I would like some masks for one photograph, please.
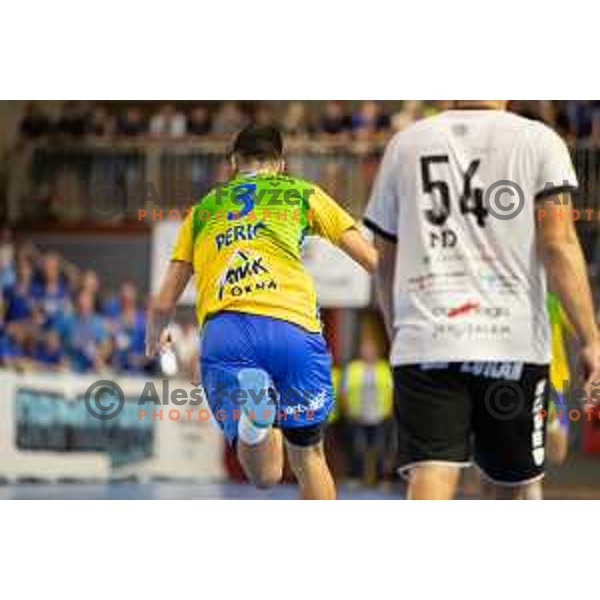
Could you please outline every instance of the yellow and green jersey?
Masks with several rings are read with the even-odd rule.
[[[344,232],[355,225],[354,221],[332,198],[312,183],[282,174],[260,172],[240,174],[225,184],[214,189],[195,205],[181,226],[172,254],[172,260],[192,262],[197,289],[197,318],[200,326],[210,316],[222,311],[235,311],[268,316],[292,322],[312,332],[321,330],[314,284],[302,261],[301,252],[303,240],[308,235],[319,235],[338,245]]]
[[[564,330],[568,322],[557,296],[553,293],[549,293],[547,299],[547,306],[550,320],[552,352],[550,367],[550,378],[553,388],[560,393],[564,392],[565,383],[569,381],[570,373],[569,364],[566,352]]]

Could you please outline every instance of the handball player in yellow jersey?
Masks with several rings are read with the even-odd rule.
[[[234,178],[209,192],[192,210],[181,227],[161,289],[150,310],[147,340],[148,354],[157,353],[178,299],[193,274],[197,289],[197,316],[200,329],[200,355],[202,382],[212,413],[230,444],[235,445],[241,465],[250,480],[261,489],[277,484],[282,479],[284,438],[290,465],[299,485],[302,499],[334,499],[335,489],[322,448],[322,430],[334,403],[331,375],[331,358],[322,335],[314,285],[302,262],[301,249],[306,235],[320,235],[339,247],[370,272],[376,265],[376,251],[357,229],[354,221],[333,199],[312,183],[284,174],[283,141],[277,128],[250,125],[237,135],[231,156]]]

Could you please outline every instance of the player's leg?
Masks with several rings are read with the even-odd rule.
[[[394,368],[395,394],[395,411],[397,426],[400,465],[399,472],[409,476],[408,499],[450,499],[454,497],[460,474],[461,468],[469,464],[471,399],[463,378],[452,365],[407,365]]]
[[[494,483],[482,478],[480,484],[480,494],[482,499],[489,500],[539,500],[543,499],[542,482],[540,479],[533,481],[529,483],[512,486],[503,485]]]
[[[277,429],[271,427],[264,438],[258,444],[247,444],[238,438],[236,449],[239,461],[246,475],[252,484],[259,489],[266,489],[275,485],[281,481],[284,461],[281,432]]]
[[[254,402],[253,398],[261,398],[261,392],[256,388],[254,397],[248,394],[248,389],[243,387],[238,376],[245,369],[240,369],[239,365],[221,361],[213,362],[204,355],[202,363],[202,382],[213,416],[223,431],[228,444],[235,446],[237,455],[241,465],[250,482],[262,490],[281,481],[284,459],[281,433],[264,420],[258,420],[258,416],[265,413],[265,402]],[[268,405],[269,410],[275,414],[276,405]]]
[[[300,495],[304,499],[336,499],[335,485],[328,466],[323,448],[323,432],[329,414],[333,408],[334,399],[331,375],[331,358],[321,334],[308,332],[294,325],[284,324],[277,327],[278,339],[284,346],[271,361],[273,368],[273,377],[279,394],[278,423],[284,437],[290,466],[298,482]]]
[[[563,409],[564,405],[564,400],[561,395],[558,399],[559,411],[554,405],[554,401],[550,401],[548,420],[546,428],[546,449],[548,460],[559,465],[565,461],[568,451],[568,422],[567,411]],[[539,479],[524,485],[513,487],[501,486],[482,480],[482,497],[490,499],[514,499],[537,500],[543,499],[543,491],[542,480]]]
[[[507,372],[513,371],[513,375],[509,378],[473,376],[474,391],[482,400],[475,404],[474,417],[475,461],[482,474],[482,497],[486,499],[541,499],[544,468],[545,419],[548,391],[547,381],[548,371],[546,366],[515,363],[507,363]]]
[[[240,394],[244,401],[240,407],[241,411],[237,434],[237,456],[249,480],[259,489],[264,489],[279,483],[282,477],[284,461],[281,432],[272,427],[275,420],[277,407],[274,398],[273,387],[269,376],[264,370],[255,368],[244,368],[237,372]]]
[[[285,445],[290,466],[298,483],[300,498],[307,500],[334,500],[337,496],[334,482],[328,467],[321,437],[322,433],[322,426],[308,427],[304,430],[296,429],[285,430],[286,440]]]
[[[458,466],[439,463],[425,463],[427,462],[416,465],[411,469],[408,492],[408,500],[448,500],[454,498],[460,475],[461,468]]]
[[[203,330],[200,352],[202,383],[213,416],[222,429],[228,444],[236,446],[238,458],[249,480],[258,487],[265,488],[280,481],[283,469],[283,447],[281,434],[272,427],[276,414],[277,406],[270,392],[270,379],[266,372],[260,369],[255,356],[255,335],[245,315],[224,313],[208,321]]]

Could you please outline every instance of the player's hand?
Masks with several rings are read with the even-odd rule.
[[[173,305],[158,298],[152,298],[149,303],[146,336],[146,354],[148,358],[152,358],[158,353],[170,345],[172,341],[168,327],[175,308]]]
[[[598,403],[596,397],[600,400],[600,341],[594,341],[583,346],[579,352],[579,359],[583,373],[586,402],[587,406],[593,406]]]
[[[166,329],[162,331],[159,340],[159,352],[164,352],[172,348],[173,342],[172,336],[170,330]]]
[[[171,349],[173,343],[171,334],[168,329],[164,329],[158,336],[156,332],[148,331],[146,338],[146,355],[148,358],[152,358],[158,354],[170,349]]]

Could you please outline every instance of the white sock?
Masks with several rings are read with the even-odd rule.
[[[248,416],[247,414],[242,412],[238,425],[238,436],[241,441],[248,445],[257,445],[263,441],[268,434],[270,427],[257,427]]]

